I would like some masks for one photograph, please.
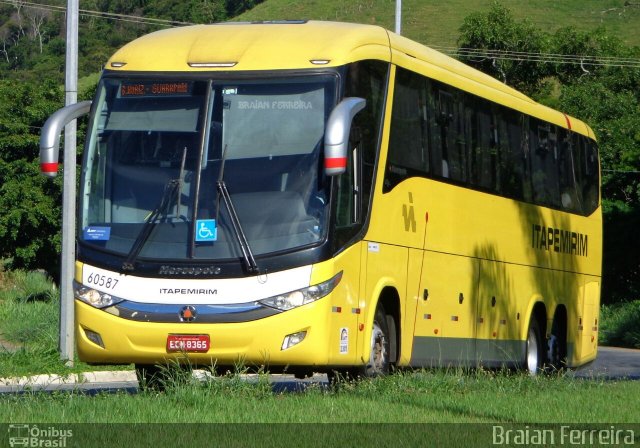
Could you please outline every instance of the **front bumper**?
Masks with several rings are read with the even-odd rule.
[[[172,360],[197,365],[209,366],[218,365],[271,366],[304,366],[327,365],[329,361],[328,327],[330,307],[328,300],[322,300],[288,311],[253,321],[229,323],[189,323],[185,322],[171,323],[141,322],[122,318],[75,300],[77,348],[80,360],[89,363],[127,364],[131,363],[148,364],[165,363]],[[210,338],[210,350],[204,353],[167,352],[166,346],[168,334],[207,334]],[[285,336],[306,330],[305,339],[295,346],[281,350]],[[104,347],[92,342],[87,336],[87,330],[99,335]]]

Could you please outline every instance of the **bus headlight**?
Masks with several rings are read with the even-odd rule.
[[[264,305],[284,311],[292,309],[313,302],[326,296],[337,286],[341,279],[342,275],[342,271],[330,279],[322,283],[298,290],[293,291],[258,301]]]
[[[96,308],[101,308],[108,307],[123,301],[123,299],[113,296],[110,294],[98,291],[94,289],[80,284],[74,281],[73,283],[74,297]]]

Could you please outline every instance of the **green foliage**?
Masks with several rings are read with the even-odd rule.
[[[585,78],[572,85],[564,88],[560,100],[560,105],[567,113],[579,116],[591,124],[599,140],[603,173],[603,197],[611,201],[620,201],[633,207],[640,205],[640,176],[636,175],[640,167],[640,103],[637,94],[631,90],[613,89],[606,84],[606,79]],[[636,88],[640,88],[639,83]]]
[[[125,18],[120,17],[108,18],[81,14],[79,26],[79,49],[78,68],[80,77],[100,71],[110,56],[118,48],[139,36],[159,29],[161,25],[152,25],[137,21],[136,17],[147,17],[185,23],[211,23],[224,21],[259,4],[262,0],[109,0],[85,0],[80,7],[85,10],[132,16]],[[0,4],[0,77],[32,81],[51,78],[63,83],[65,47],[64,37],[66,32],[64,15],[57,11],[5,4]],[[56,0],[53,4],[64,5],[63,0]]]
[[[632,302],[622,303],[606,306],[602,306],[600,314],[600,343],[606,345],[619,347],[640,348],[640,329],[638,325],[640,321],[640,299]]]
[[[544,64],[514,55],[506,57],[495,57],[491,51],[509,52],[538,53],[544,52],[546,45],[545,35],[528,21],[516,22],[509,9],[495,2],[487,13],[477,12],[466,17],[460,29],[459,47],[463,49],[483,50],[487,51],[484,55],[464,56],[459,57],[462,61],[525,92],[530,92],[536,90],[543,78],[547,75],[549,68]]]
[[[605,202],[604,225],[603,266],[603,278],[602,303],[607,304],[625,302],[634,297],[640,297],[640,266],[637,255],[640,251],[640,239],[634,236],[640,227],[640,209],[636,206],[632,207],[622,202]],[[634,325],[638,326],[640,320],[636,320]]]
[[[224,21],[228,15],[228,11],[225,5],[225,0],[201,0],[186,2],[183,0],[158,0],[150,3],[144,8],[145,16],[154,17],[169,17],[173,20],[181,22],[200,23],[212,23]]]
[[[5,211],[0,215],[0,258],[9,259],[10,267],[44,268],[55,272],[58,249],[60,242],[60,208],[61,204],[60,181],[52,182],[41,175],[39,168],[39,137],[40,127],[51,113],[62,105],[62,94],[56,83],[48,82],[34,84],[18,83],[0,80],[0,96],[3,100],[0,104],[0,208]]]
[[[573,26],[581,30],[592,30],[600,26],[606,26],[609,35],[620,37],[628,45],[640,45],[640,9],[632,1],[625,4],[624,0],[565,0],[561,1],[531,0],[518,2],[517,1],[502,2],[512,8],[512,13],[516,20],[528,19],[539,28],[551,33],[560,27]],[[342,0],[303,1],[287,0],[268,0],[243,14],[237,19],[245,21],[291,19],[328,20],[374,24],[393,30],[395,22],[395,2],[388,0],[374,0],[346,2]],[[402,0],[402,34],[411,39],[432,46],[455,47],[458,36],[458,31],[465,17],[475,12],[489,9],[494,0],[450,0],[446,1],[428,0]]]
[[[3,272],[0,267],[0,302],[13,302],[23,304],[27,302],[56,300],[57,295],[56,288],[51,279],[41,272],[35,271],[30,271],[16,270],[8,272]],[[6,329],[5,325],[1,325],[0,328]]]

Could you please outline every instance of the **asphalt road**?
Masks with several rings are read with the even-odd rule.
[[[627,379],[640,380],[640,350],[608,347],[599,347],[596,360],[585,366],[580,367],[573,373],[575,377],[584,378],[606,379],[610,380],[619,379]]]
[[[36,391],[75,391],[91,395],[102,392],[126,391],[135,394],[138,390],[138,384],[134,371],[120,371],[118,372],[94,372],[69,376],[42,375],[26,378],[0,378],[0,394],[18,394]],[[606,347],[600,347],[595,361],[572,372],[571,375],[578,378],[604,380],[618,380],[623,379],[640,380],[640,350],[636,350]],[[311,384],[328,385],[326,375],[317,374],[310,378],[303,380],[296,380],[292,375],[273,375],[269,377],[275,392],[293,392],[303,390]],[[247,381],[257,381],[257,375],[246,375]],[[208,376],[202,371],[195,371],[194,376]]]

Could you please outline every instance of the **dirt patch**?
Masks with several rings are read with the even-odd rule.
[[[7,341],[2,338],[2,335],[0,335],[0,354],[4,352],[6,352],[13,353],[17,351],[21,348],[21,344],[14,343]]]

